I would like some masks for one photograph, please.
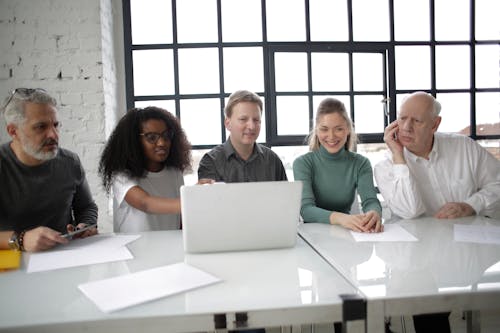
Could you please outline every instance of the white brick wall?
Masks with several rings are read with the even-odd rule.
[[[85,169],[95,200],[99,207],[99,226],[102,231],[109,231],[112,227],[112,220],[107,197],[102,189],[97,173],[99,156],[107,136],[114,127],[118,118],[125,112],[125,99],[121,7],[121,0],[0,0],[0,97],[2,101],[15,87],[40,87],[46,89],[59,101],[59,117],[63,124],[60,137],[60,145],[79,154]],[[0,118],[0,142],[6,142],[10,139],[6,132],[4,118]]]

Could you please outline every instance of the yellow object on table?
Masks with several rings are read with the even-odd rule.
[[[16,269],[20,267],[21,251],[15,250],[0,250],[0,271],[8,270],[12,269]]]

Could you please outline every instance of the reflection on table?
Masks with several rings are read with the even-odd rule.
[[[181,332],[214,330],[214,314],[226,314],[228,329],[236,328],[235,313],[246,313],[249,319],[245,324],[249,327],[292,325],[304,323],[341,321],[342,317],[340,294],[354,294],[357,290],[299,238],[295,248],[274,250],[190,255],[184,255],[181,231],[144,232],[138,240],[128,245],[135,258],[131,260],[27,274],[24,267],[19,270],[0,274],[0,291],[3,300],[0,311],[0,330],[9,329],[23,331],[49,332],[107,331],[119,328],[121,332],[134,332],[139,330]],[[78,284],[126,274],[183,261],[223,279],[221,283],[139,305],[108,314],[103,313],[76,288]]]

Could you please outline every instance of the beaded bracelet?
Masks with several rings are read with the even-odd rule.
[[[18,237],[19,250],[21,251],[25,251],[24,244],[23,245],[24,237],[26,232],[25,230],[21,232]]]

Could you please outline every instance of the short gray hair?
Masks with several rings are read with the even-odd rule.
[[[245,90],[239,90],[234,92],[230,95],[226,106],[225,107],[224,112],[226,117],[229,118],[232,116],[233,111],[233,107],[237,104],[241,102],[248,102],[256,104],[259,108],[262,114],[263,107],[263,103],[260,97],[256,94],[252,92]]]
[[[17,88],[11,92],[11,93],[4,101],[3,111],[6,124],[13,124],[20,125],[25,119],[25,104],[28,103],[47,104],[57,107],[57,101],[43,89],[39,88],[31,89],[33,88]]]

